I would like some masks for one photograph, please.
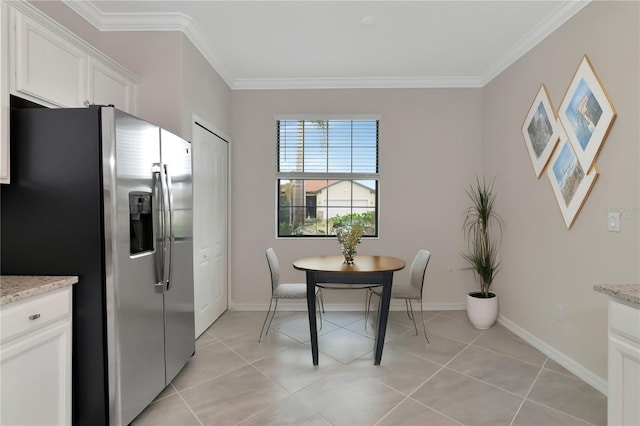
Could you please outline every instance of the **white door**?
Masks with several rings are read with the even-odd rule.
[[[193,192],[194,214],[194,273],[195,333],[196,337],[203,333],[227,308],[227,237],[228,143],[196,121],[193,125]]]

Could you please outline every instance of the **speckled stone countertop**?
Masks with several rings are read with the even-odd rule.
[[[77,283],[79,278],[75,276],[20,276],[4,275],[0,277],[0,305],[2,305],[20,300],[32,296],[40,294]]]
[[[635,306],[640,309],[640,284],[600,284],[594,286],[594,290],[638,306]]]

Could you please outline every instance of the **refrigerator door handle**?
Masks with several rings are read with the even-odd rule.
[[[160,165],[160,174],[162,194],[162,206],[163,228],[162,238],[163,254],[163,267],[162,282],[164,291],[168,290],[171,268],[171,249],[170,245],[171,225],[171,209],[170,190],[165,165]]]
[[[165,289],[167,265],[167,242],[166,237],[167,233],[166,212],[167,197],[166,192],[166,188],[164,176],[164,169],[160,163],[155,163],[152,169],[154,185],[154,190],[157,194],[159,212],[157,221],[158,225],[158,231],[159,235],[157,239],[161,247],[157,250],[156,265],[156,282],[155,286],[158,293],[163,293]]]
[[[168,232],[167,236],[169,249],[168,265],[167,282],[166,280],[167,285],[166,289],[169,290],[172,284],[173,266],[173,257],[175,237],[173,226],[174,212],[173,200],[172,181],[170,174],[168,172],[167,164],[164,164],[164,170],[167,193],[168,215]]]

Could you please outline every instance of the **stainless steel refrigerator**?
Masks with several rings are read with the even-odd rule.
[[[79,109],[11,108],[11,184],[0,187],[1,274],[40,275],[79,275],[79,281],[73,288],[73,366],[72,381],[73,421],[75,425],[129,424],[171,381],[195,352],[193,287],[191,147],[189,143],[157,126],[110,107],[92,107]]]

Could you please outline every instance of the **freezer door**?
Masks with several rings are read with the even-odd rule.
[[[193,283],[193,236],[191,144],[162,128],[161,133],[161,148],[162,162],[167,173],[171,213],[168,219],[170,231],[170,246],[169,257],[171,261],[167,290],[164,295],[165,301],[166,384],[170,383],[194,353],[195,349],[194,302]]]
[[[163,286],[159,284],[157,261],[161,246],[158,241],[161,198],[153,177],[160,162],[159,128],[113,108],[102,108],[103,131],[103,165],[105,196],[104,200],[106,257],[106,273],[108,361],[110,408],[110,424],[128,424],[165,388],[163,310]],[[154,234],[150,243],[148,233]],[[152,225],[149,231],[149,214]]]

